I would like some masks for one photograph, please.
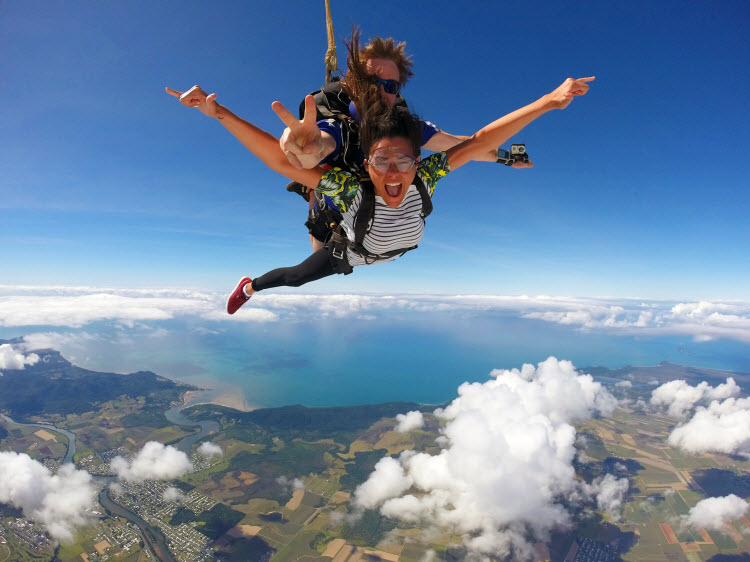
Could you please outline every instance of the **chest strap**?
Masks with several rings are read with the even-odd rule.
[[[378,260],[384,260],[403,255],[407,252],[417,248],[417,244],[411,247],[394,250],[380,254],[372,253],[364,247],[363,242],[367,233],[371,230],[375,211],[375,191],[373,183],[369,177],[359,178],[362,192],[362,198],[353,222],[354,241],[348,240],[340,224],[333,232],[330,241],[334,258],[339,259],[346,259],[346,248],[350,249],[355,253],[363,257],[366,263],[370,264]],[[433,211],[433,205],[428,190],[421,177],[417,173],[413,182],[422,200],[422,208],[420,215],[423,220]]]

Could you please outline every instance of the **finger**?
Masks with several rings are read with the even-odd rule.
[[[313,141],[302,148],[302,154],[312,154],[318,152],[320,152],[320,148],[317,143]]]
[[[305,98],[305,108],[302,123],[317,122],[317,114],[315,98],[311,95],[307,95]]]
[[[304,154],[304,148],[292,140],[285,145],[284,149],[285,153],[295,155],[299,155]]]
[[[206,103],[208,103],[213,104],[215,101],[217,97],[217,95],[216,93],[212,93],[206,97]]]
[[[298,169],[302,169],[303,167],[302,163],[301,162],[295,155],[291,153],[287,153],[286,155],[288,160],[294,167]]]
[[[168,94],[178,98],[181,97],[182,94],[183,93],[172,89],[168,87],[165,88],[165,89]]]
[[[286,126],[293,130],[298,129],[301,123],[288,109],[286,109],[282,103],[278,101],[274,101],[272,105],[272,109]]]
[[[191,94],[196,91],[196,90],[201,91],[201,89],[198,85],[194,85],[194,86],[184,93],[183,95],[187,95]]]
[[[580,82],[590,82],[594,80],[595,80],[595,76],[590,76],[592,77],[580,78],[575,81]]]

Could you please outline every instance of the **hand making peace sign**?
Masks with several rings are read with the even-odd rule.
[[[287,127],[284,131],[279,142],[282,150],[291,164],[298,168],[310,168],[316,166],[325,155],[326,146],[316,120],[317,114],[315,100],[311,94],[305,97],[305,108],[302,121],[298,120],[281,102],[275,101],[272,105],[273,110]]]

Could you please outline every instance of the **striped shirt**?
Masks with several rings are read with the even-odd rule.
[[[380,196],[375,195],[375,205],[373,222],[363,241],[363,245],[371,254],[383,254],[391,251],[410,248],[416,246],[422,238],[425,223],[422,215],[422,199],[416,187],[413,183],[409,188],[401,204],[396,208],[388,207]],[[324,174],[317,187],[318,193],[339,210],[343,217],[342,226],[348,238],[354,242],[353,224],[362,200],[361,185],[356,177],[338,168],[334,168]],[[451,171],[446,153],[436,153],[419,162],[417,173],[424,183],[431,198],[437,181]],[[394,260],[396,256],[384,259],[365,258],[348,248],[347,257],[351,266],[358,266]]]

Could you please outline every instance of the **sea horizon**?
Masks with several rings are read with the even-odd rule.
[[[219,403],[239,410],[300,404],[311,407],[345,406],[397,401],[439,405],[455,398],[457,388],[465,382],[484,382],[495,369],[520,369],[526,362],[535,365],[551,356],[572,362],[579,371],[600,367],[614,369],[667,363],[739,373],[750,373],[750,356],[745,343],[731,340],[695,341],[694,337],[674,335],[651,337],[608,334],[532,319],[482,313],[464,315],[449,311],[434,311],[418,315],[390,314],[388,320],[324,318],[283,323],[219,323],[180,318],[160,322],[158,327],[141,325],[127,326],[103,322],[88,325],[84,330],[59,330],[53,333],[17,327],[0,329],[0,337],[7,339],[18,337],[44,343],[43,333],[52,347],[77,366],[94,371],[124,373],[147,371],[204,389],[187,403]]]

